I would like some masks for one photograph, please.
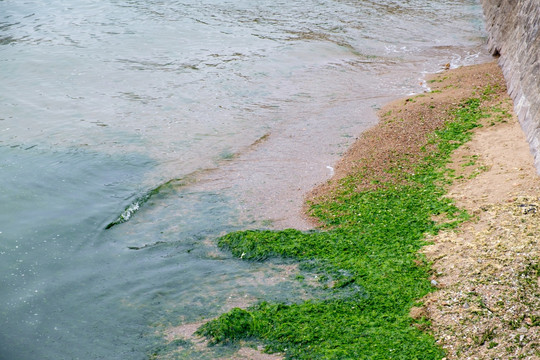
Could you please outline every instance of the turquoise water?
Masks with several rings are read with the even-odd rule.
[[[329,169],[358,133],[376,122],[375,111],[388,100],[425,89],[424,74],[440,70],[442,65],[470,64],[486,59],[480,6],[473,0],[439,1],[253,1],[188,0],[182,1],[92,1],[86,0],[17,1],[3,0],[0,9],[0,359],[146,359],[149,353],[166,342],[162,334],[167,328],[210,318],[234,306],[262,299],[293,301],[324,294],[299,284],[285,266],[241,262],[215,248],[214,241],[219,234],[246,227],[279,226],[280,214],[295,214],[302,195],[310,186],[331,176]],[[106,229],[128,209],[129,220]],[[213,357],[190,349],[185,358]]]

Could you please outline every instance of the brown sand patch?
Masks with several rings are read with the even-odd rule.
[[[474,138],[468,143],[456,151],[453,157],[454,161],[454,168],[458,173],[462,172],[464,178],[457,182],[450,190],[449,195],[456,200],[458,205],[474,211],[479,203],[493,203],[511,198],[513,194],[517,195],[529,192],[534,189],[538,179],[528,144],[514,114],[514,118],[510,117],[502,123],[491,126],[488,124],[475,132]],[[511,105],[508,100],[502,104],[511,112]]]
[[[203,339],[196,336],[195,334],[196,330],[208,321],[200,321],[202,322],[190,323],[184,324],[179,326],[170,328],[165,331],[165,336],[168,341],[172,341],[178,339],[182,339],[195,341],[197,343],[202,343]]]
[[[422,159],[425,154],[421,149],[427,142],[427,136],[436,129],[440,129],[452,115],[448,112],[462,101],[474,95],[481,87],[490,86],[499,92],[504,81],[501,73],[493,70],[498,67],[493,62],[449,71],[437,75],[432,79],[428,81],[433,91],[393,102],[385,106],[379,113],[380,121],[377,125],[361,134],[359,138],[348,150],[335,167],[335,176],[327,182],[318,186],[307,195],[308,202],[318,202],[330,198],[335,191],[342,184],[341,180],[345,177],[356,173],[369,174],[357,182],[356,190],[360,191],[377,187],[377,183],[392,182],[396,183],[402,180],[394,177],[385,170],[399,164],[406,172],[410,172],[416,162]]]

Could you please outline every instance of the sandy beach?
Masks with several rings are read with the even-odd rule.
[[[431,320],[433,333],[448,353],[448,359],[509,359],[513,358],[540,359],[540,322],[539,257],[538,236],[540,228],[539,206],[540,182],[528,144],[512,109],[512,102],[506,94],[506,88],[501,78],[497,95],[493,100],[493,106],[500,109],[492,118],[485,119],[484,126],[476,130],[473,139],[454,153],[452,167],[460,179],[451,186],[448,196],[455,200],[458,206],[466,209],[473,217],[456,231],[444,232],[430,239],[434,244],[425,248],[425,253],[433,263],[434,279],[441,289],[426,298],[425,316]],[[489,72],[500,78],[499,69],[493,65]],[[451,76],[458,78],[461,73],[457,72]],[[502,116],[503,121],[496,121]]]
[[[513,111],[513,104],[506,91],[505,81],[498,66],[495,62],[446,71],[428,80],[433,92],[391,103],[381,110],[382,123],[365,133],[349,150],[336,167],[336,178],[316,188],[310,195],[310,199],[330,194],[339,179],[366,165],[370,171],[385,176],[381,169],[396,154],[410,153],[421,128],[437,123],[448,115],[448,110],[465,99],[476,95],[487,85],[492,99],[486,105],[494,110],[474,132],[473,139],[455,151],[450,165],[455,179],[447,194],[459,207],[467,210],[473,216],[456,230],[446,231],[428,239],[433,244],[424,248],[424,252],[433,265],[433,283],[440,289],[425,298],[425,306],[411,309],[411,317],[428,319],[432,325],[424,330],[434,334],[439,344],[447,351],[448,359],[500,359],[517,358],[540,359],[540,295],[538,234],[540,229],[539,197],[540,183],[527,142]],[[399,113],[408,125],[404,127],[388,126],[388,113]],[[363,187],[373,186],[366,182]]]
[[[482,107],[489,110],[474,133],[472,139],[453,153],[448,172],[451,183],[448,187],[446,196],[454,200],[457,206],[468,211],[470,218],[455,229],[443,231],[436,235],[426,237],[429,244],[421,250],[432,267],[431,283],[437,289],[422,299],[422,306],[413,307],[410,312],[411,318],[426,320],[414,325],[433,335],[438,343],[446,351],[446,359],[503,359],[516,358],[539,359],[540,336],[537,330],[540,325],[539,254],[537,236],[540,229],[540,183],[527,142],[513,111],[513,104],[506,91],[505,81],[497,64],[493,62],[443,71],[427,81],[432,91],[393,102],[381,109],[379,123],[361,135],[335,167],[336,172],[333,178],[312,190],[306,197],[306,203],[315,203],[332,197],[342,178],[362,171],[370,175],[356,185],[358,191],[376,188],[378,183],[391,178],[385,169],[403,154],[411,160],[411,170],[415,161],[423,156],[418,144],[425,143],[427,136],[449,119],[465,100],[474,97],[482,99]],[[198,326],[187,325],[169,331],[168,339],[186,338],[204,344],[192,336]],[[253,349],[242,348],[234,359],[280,359],[279,355],[262,354]],[[433,219],[442,222],[448,219]]]

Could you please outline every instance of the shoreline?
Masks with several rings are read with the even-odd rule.
[[[420,330],[423,335],[434,334],[434,341],[446,351],[447,359],[462,359],[464,354],[469,357],[525,355],[536,350],[535,327],[540,325],[540,316],[532,306],[517,328],[513,329],[524,346],[506,345],[512,338],[498,328],[517,324],[518,317],[511,321],[493,316],[494,310],[503,311],[505,306],[495,306],[487,296],[505,291],[483,293],[477,284],[471,291],[482,299],[483,313],[471,304],[470,297],[450,308],[447,301],[461,294],[484,275],[483,268],[475,268],[475,261],[468,261],[469,267],[461,266],[461,259],[452,256],[458,254],[475,260],[490,253],[477,246],[475,253],[467,243],[467,228],[482,234],[494,226],[481,213],[491,214],[493,209],[517,209],[529,217],[518,217],[520,225],[536,219],[537,198],[540,191],[527,143],[512,113],[512,103],[507,94],[504,79],[497,65],[492,62],[450,70],[436,75],[429,81],[433,92],[413,96],[390,103],[381,110],[379,123],[361,135],[337,164],[335,177],[314,189],[307,197],[312,215],[317,211],[320,225],[330,233],[332,228],[343,226],[333,220],[343,216],[320,209],[319,205],[333,201],[345,189],[352,194],[359,192],[379,192],[389,186],[402,189],[415,177],[416,162],[422,162],[427,150],[431,154],[430,135],[463,107],[463,102],[474,97],[478,98],[487,115],[477,113],[482,127],[473,130],[473,139],[452,152],[450,163],[439,181],[448,182],[442,204],[455,203],[468,211],[469,215],[451,206],[441,213],[435,212],[431,217],[435,232],[426,239],[434,245],[417,249],[422,252],[407,255],[416,265],[406,271],[427,271],[430,275],[427,288],[421,279],[415,280],[424,293],[413,296],[415,304],[401,321],[410,321],[410,327]],[[277,308],[265,303],[243,310],[235,309],[199,329],[198,333],[209,337],[215,342],[259,338],[265,344],[275,344],[265,350],[279,353],[294,343],[283,348],[272,342],[276,334],[261,332],[269,318],[277,313],[287,314],[292,305]],[[240,232],[223,237],[219,244],[246,260],[261,260],[269,255],[303,258],[296,248],[319,246],[321,241],[293,230],[281,232]],[[529,281],[524,286],[532,295],[529,300],[535,305],[540,296],[538,292],[538,253],[530,241],[517,250],[522,251],[528,243],[527,266],[512,263],[510,267],[520,274],[529,269]],[[346,287],[356,283],[367,288],[373,280],[362,283],[365,274],[358,278],[332,280],[331,288]],[[498,237],[497,246],[505,246],[505,264],[510,264],[513,254],[508,243],[516,237]],[[441,359],[442,355],[427,345],[431,341],[426,338],[427,343],[417,348],[431,351],[429,358]],[[315,323],[311,327],[317,328],[317,317],[326,310],[322,308],[302,321]],[[331,316],[346,324],[346,318],[356,314],[336,313]],[[502,153],[506,159],[506,169],[497,161]],[[249,359],[260,359],[269,355],[252,353]],[[518,170],[512,169],[517,155],[521,161]],[[400,170],[397,176],[387,170],[397,166]],[[299,336],[308,336],[313,329],[306,328]],[[354,261],[363,261],[355,251]],[[524,195],[518,198],[514,190],[519,190]],[[491,220],[501,218],[499,214],[491,215]],[[462,311],[465,303],[471,311]],[[451,139],[447,144],[457,148]],[[509,296],[516,306],[521,304]],[[456,322],[456,313],[460,314],[460,321]],[[372,287],[373,295],[380,290]],[[513,129],[509,138],[508,126]],[[339,351],[345,351],[345,342]],[[385,288],[384,295],[392,288]]]
[[[475,87],[482,86],[482,77],[487,72],[498,79],[492,91],[496,96],[491,105],[498,110],[481,127],[474,130],[473,139],[453,152],[450,168],[455,174],[455,179],[446,196],[473,215],[472,219],[460,225],[457,230],[444,231],[427,239],[431,244],[421,250],[432,264],[434,274],[431,278],[438,290],[426,296],[423,306],[412,308],[412,318],[429,320],[432,325],[424,329],[434,334],[438,343],[447,353],[447,359],[502,358],[517,356],[528,358],[540,358],[540,336],[537,328],[540,324],[540,284],[539,273],[540,253],[533,235],[540,233],[540,182],[529,145],[515,113],[500,67],[492,62],[459,68],[432,75],[428,81],[434,85],[432,91],[441,91],[440,78],[445,82],[443,89],[455,104]],[[369,171],[380,172],[378,165],[389,160],[374,150],[374,140],[385,142],[390,134],[375,127],[366,132],[362,139],[353,144],[336,166],[336,177],[312,190],[308,196],[309,202],[321,197],[331,196],[340,180],[358,169],[358,163],[368,163]],[[403,112],[407,110],[416,116],[426,116],[423,109],[410,109],[413,96],[388,103],[379,113],[382,122],[386,113],[393,111]],[[401,152],[408,150],[404,142],[397,144],[391,141],[389,147]],[[369,189],[371,184],[363,184],[359,189]],[[518,295],[527,299],[521,302]]]

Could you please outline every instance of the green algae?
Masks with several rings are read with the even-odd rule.
[[[471,138],[471,130],[479,125],[479,119],[485,116],[480,99],[472,98],[459,105],[443,128],[430,134],[422,160],[414,166],[413,171],[403,171],[400,162],[407,162],[406,157],[394,163],[388,170],[396,180],[380,184],[373,190],[357,192],[355,184],[365,173],[354,174],[342,180],[340,189],[331,200],[311,205],[311,213],[319,219],[326,231],[303,232],[291,229],[282,231],[243,231],[231,233],[219,239],[218,244],[243,260],[260,261],[274,257],[289,258],[317,267],[316,271],[328,274],[335,279],[329,291],[355,286],[359,291],[349,292],[346,297],[340,296],[289,304],[262,302],[245,310],[237,308],[202,326],[197,333],[209,338],[212,344],[228,344],[243,341],[262,343],[266,351],[283,353],[286,359],[440,359],[445,355],[432,336],[424,331],[426,319],[414,320],[409,316],[410,309],[421,298],[434,289],[429,280],[430,266],[417,251],[425,244],[424,238],[427,233],[436,233],[442,228],[453,227],[469,217],[467,213],[459,209],[444,195],[446,186],[451,182],[451,174],[446,167],[452,152]],[[445,221],[435,221],[434,217],[444,217]]]

